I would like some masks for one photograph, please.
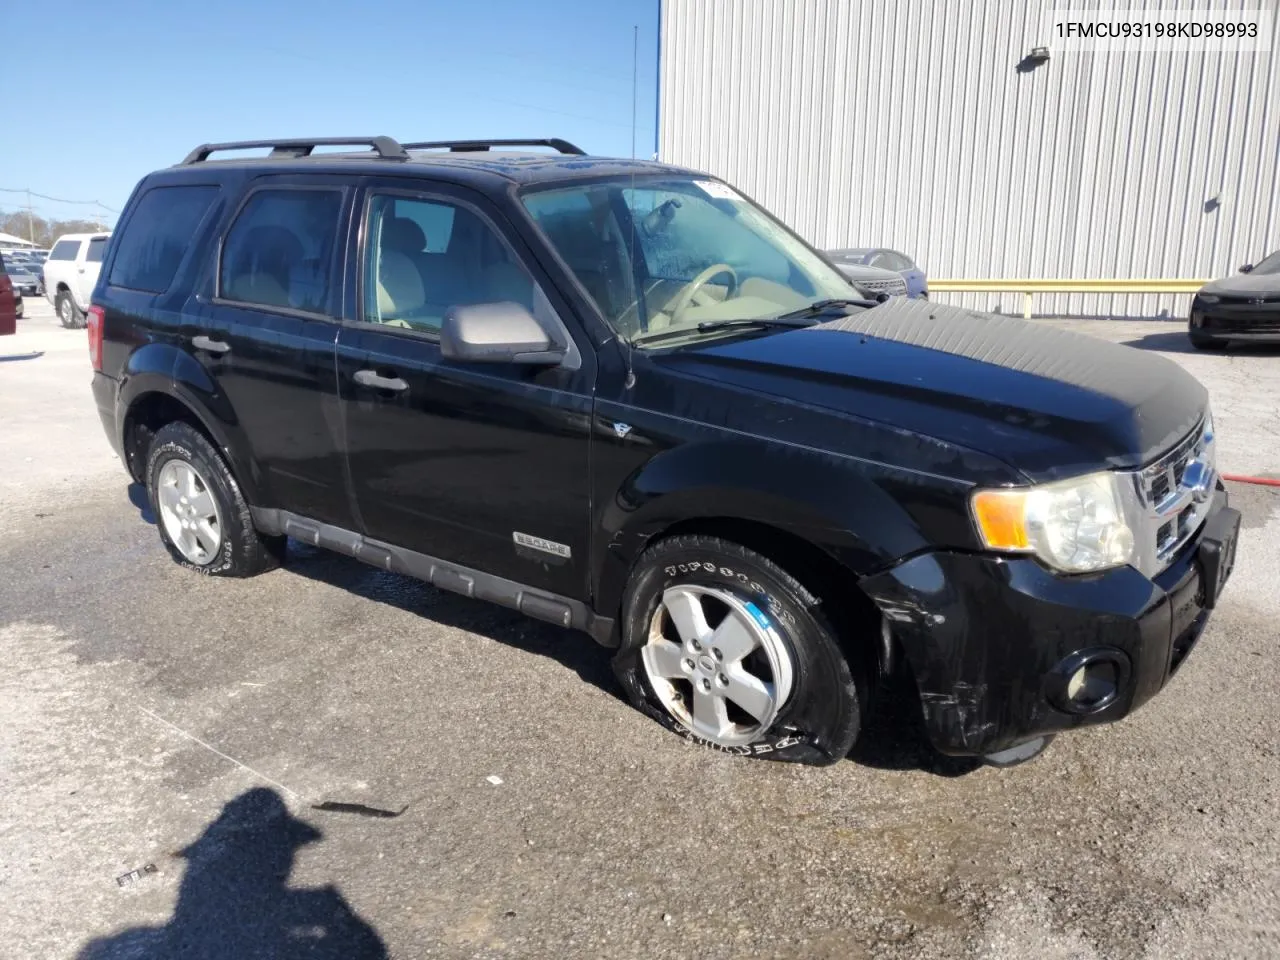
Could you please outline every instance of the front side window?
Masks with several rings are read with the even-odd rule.
[[[56,243],[52,249],[49,256],[48,260],[70,261],[74,261],[78,255],[79,247],[79,241],[73,240],[63,240]]]
[[[327,312],[342,194],[337,189],[264,189],[251,194],[228,231],[221,254],[219,277],[220,298],[243,303],[315,313]]]
[[[657,332],[668,344],[676,333],[686,330],[691,340],[703,336],[699,323],[724,320],[772,318],[822,300],[855,297],[847,281],[786,229],[725,184],[689,178],[634,181],[631,177],[527,192],[522,200],[534,221],[594,301],[604,318],[620,335],[638,344]]]
[[[422,199],[376,193],[369,202],[364,281],[364,319],[369,322],[433,333],[439,330],[449,307],[503,301],[516,302],[535,313],[535,284],[508,246],[482,218],[464,206],[441,199]]]
[[[116,250],[109,278],[109,284],[136,290],[158,293],[168,290],[200,223],[219,192],[219,188],[211,184],[153,188],[140,198],[123,232],[115,236]]]
[[[104,256],[107,243],[107,238],[93,238],[88,243],[88,248],[86,254],[86,262],[93,263],[101,263]]]

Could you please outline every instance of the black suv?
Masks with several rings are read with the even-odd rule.
[[[860,732],[870,696],[889,672],[914,679],[926,734],[938,750],[1008,763],[1034,756],[1058,730],[1119,719],[1162,689],[1199,637],[1231,568],[1239,520],[1217,478],[1207,391],[1178,366],[1157,356],[1030,323],[902,298],[867,303],[823,256],[723,181],[659,163],[593,158],[562,140],[402,144],[383,138],[202,145],[177,166],[146,176],[133,193],[109,248],[89,313],[94,392],[106,431],[134,479],[146,484],[163,541],[177,562],[199,573],[247,577],[280,563],[289,536],[589,634],[616,651],[616,671],[634,705],[677,732],[730,752],[823,764],[845,756]],[[217,152],[253,147],[270,150],[260,158],[210,159]]]

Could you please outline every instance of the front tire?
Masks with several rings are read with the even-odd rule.
[[[278,566],[284,558],[286,537],[261,535],[254,527],[248,505],[223,458],[204,435],[187,423],[174,422],[159,429],[151,442],[146,471],[148,498],[164,544],[177,564],[205,576],[250,577]]]
[[[699,744],[730,753],[818,765],[832,764],[848,755],[861,729],[868,685],[843,655],[822,601],[773,561],[740,545],[715,537],[688,534],[661,541],[641,555],[628,585],[623,604],[622,644],[613,666],[633,705],[671,730]]]
[[[65,329],[79,329],[85,326],[85,318],[76,305],[69,291],[64,290],[58,293],[55,301],[56,311],[61,324]]]

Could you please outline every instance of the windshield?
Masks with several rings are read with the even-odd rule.
[[[725,335],[715,321],[775,318],[821,301],[859,296],[846,279],[782,226],[722,182],[687,178],[652,180],[621,179],[527,192],[522,199],[529,213],[617,333],[636,344],[661,339],[664,347],[680,340]]]
[[[1280,274],[1280,251],[1276,251],[1271,254],[1255,265],[1251,272],[1255,274]]]

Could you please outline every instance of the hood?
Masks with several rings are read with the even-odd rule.
[[[679,351],[666,359],[673,368],[802,407],[820,407],[996,457],[1031,480],[1050,480],[1106,468],[1132,469],[1153,460],[1192,430],[1204,415],[1208,400],[1205,388],[1178,365],[1157,355],[1032,322],[899,298],[876,307],[808,328]]]
[[[1234,296],[1255,296],[1280,295],[1280,273],[1250,274],[1239,274],[1213,281],[1201,288],[1200,293]]]

